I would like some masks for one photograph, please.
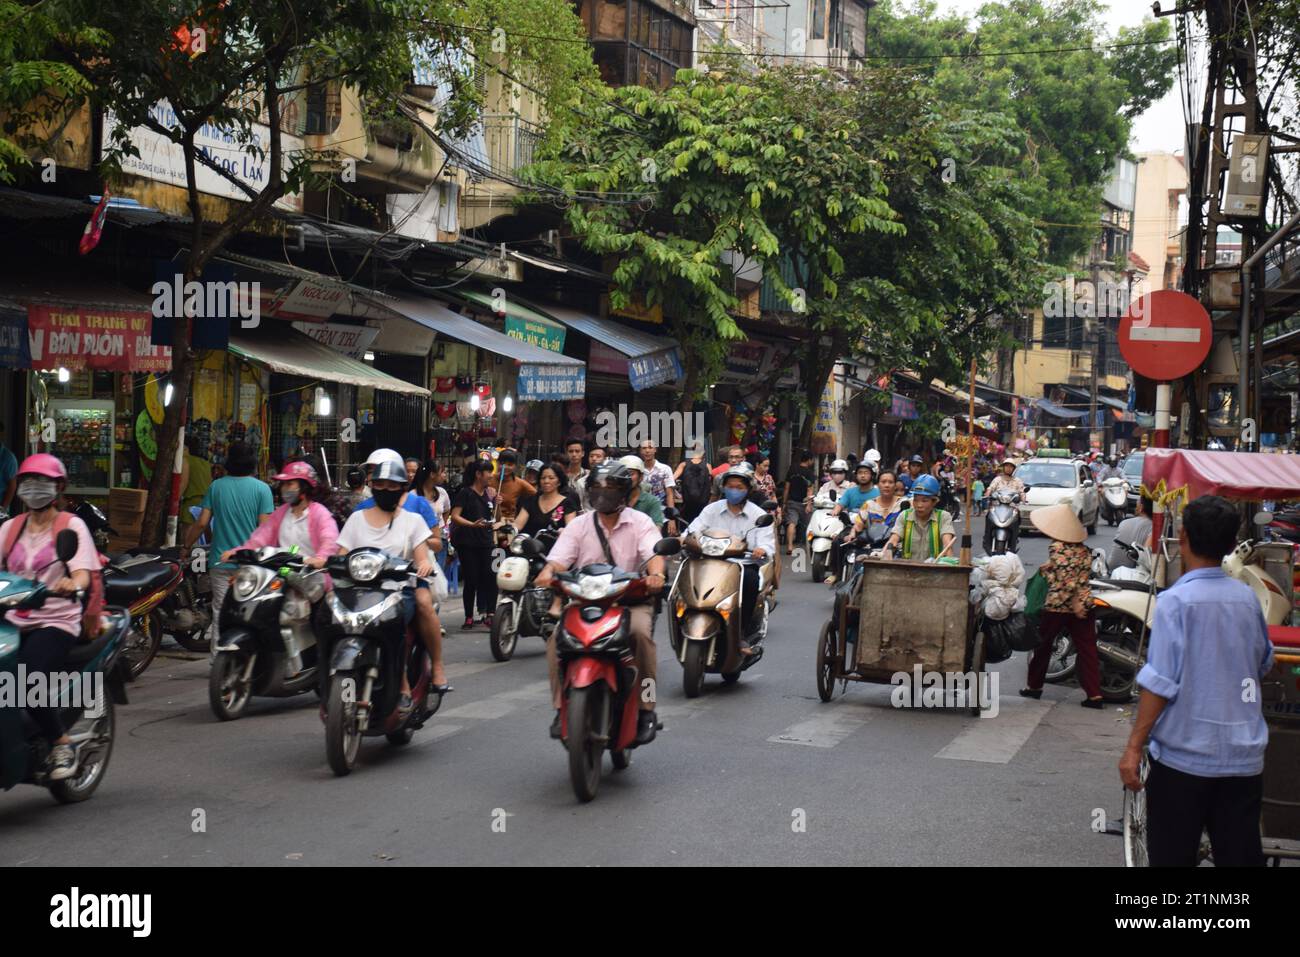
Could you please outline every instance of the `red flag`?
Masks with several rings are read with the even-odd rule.
[[[84,230],[79,245],[79,254],[86,255],[96,247],[100,240],[106,215],[106,210],[110,197],[109,191],[106,187],[104,192]]]

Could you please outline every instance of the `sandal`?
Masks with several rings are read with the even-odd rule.
[[[1103,710],[1105,702],[1103,698],[1087,698],[1080,702],[1081,706],[1096,710]]]
[[[1024,688],[1019,691],[1019,695],[1026,698],[1037,699],[1041,699],[1042,693],[1042,689],[1034,689]]]

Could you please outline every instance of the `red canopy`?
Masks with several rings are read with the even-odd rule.
[[[1154,489],[1162,478],[1169,490],[1187,485],[1190,499],[1209,494],[1254,501],[1300,499],[1300,455],[1149,448],[1144,453],[1142,482],[1147,489]]]

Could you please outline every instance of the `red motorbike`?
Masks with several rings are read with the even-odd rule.
[[[627,606],[651,599],[642,572],[628,572],[608,564],[594,564],[556,575],[552,587],[568,600],[555,634],[562,689],[560,716],[561,736],[568,752],[571,784],[580,802],[595,799],[601,778],[604,750],[609,750],[614,769],[624,770],[630,765],[630,749],[635,748],[641,687],[640,674],[636,665]],[[668,556],[682,548],[679,539],[665,538],[655,545],[655,555]]]

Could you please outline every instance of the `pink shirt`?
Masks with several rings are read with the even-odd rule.
[[[619,514],[618,521],[612,531],[603,526],[614,564],[622,570],[635,573],[654,555],[653,548],[663,537],[652,519],[644,513],[624,507]],[[598,515],[594,511],[581,514],[563,529],[549,553],[547,561],[571,571],[589,564],[602,564],[607,561],[592,523]]]
[[[51,588],[68,573],[63,564],[57,560],[54,543],[53,525],[36,535],[29,515],[21,534],[4,560],[4,568],[12,574],[39,581]],[[83,609],[77,600],[49,594],[40,608],[8,611],[5,619],[25,631],[46,627],[58,628],[75,636],[81,635]],[[76,532],[78,539],[78,551],[68,564],[68,569],[93,571],[101,568],[99,556],[87,527],[81,519],[72,516],[66,527]],[[4,537],[0,537],[0,548],[3,544]]]
[[[314,548],[312,557],[321,558],[331,557],[337,552],[338,528],[329,510],[323,504],[313,501],[307,507],[308,528]],[[270,545],[280,546],[280,527],[292,506],[283,503],[256,529],[242,547],[249,548],[258,548]]]

